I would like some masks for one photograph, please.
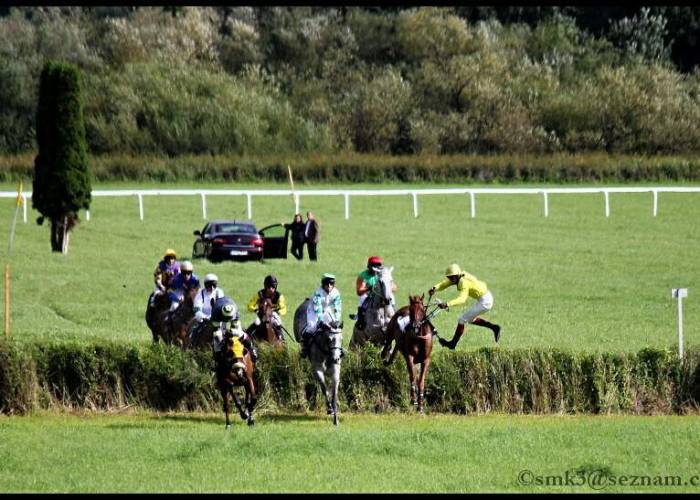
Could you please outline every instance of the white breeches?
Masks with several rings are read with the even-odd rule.
[[[368,293],[365,293],[360,296],[359,295],[358,303],[358,307],[362,307],[366,299],[367,299]]]
[[[493,297],[491,293],[492,292],[488,292],[477,300],[478,301],[457,320],[459,324],[471,323],[476,317],[490,310],[493,306]]]

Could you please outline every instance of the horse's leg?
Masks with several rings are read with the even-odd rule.
[[[340,377],[340,363],[334,363],[331,370],[332,382],[332,407],[333,423],[336,427],[338,424],[338,392]]]
[[[232,397],[239,412],[239,414],[242,420],[246,420],[248,417],[248,415],[244,408],[238,395],[235,391],[232,390],[231,393],[232,393]]]
[[[256,395],[256,391],[254,382],[251,375],[246,378],[246,383],[245,387],[246,391],[246,398],[248,417],[247,422],[249,426],[255,425],[255,422],[253,414],[254,407],[257,401]]]
[[[225,414],[226,430],[230,429],[231,425],[229,413],[230,411],[230,405],[228,395],[228,389],[222,387],[220,390],[222,396],[223,402],[223,409]]]
[[[418,381],[418,411],[423,413],[424,388],[425,384],[425,379],[427,375],[429,364],[430,366],[431,359],[430,357],[426,357],[421,365],[420,375]]]
[[[326,403],[327,414],[331,414],[331,408],[329,399],[327,386],[325,382],[324,372],[325,372],[324,366],[322,362],[314,361],[314,373],[320,384],[322,392],[324,396]]]
[[[410,386],[410,391],[411,405],[417,405],[416,397],[416,393],[415,376],[414,369],[413,356],[409,354],[405,356],[406,365],[408,373]]]

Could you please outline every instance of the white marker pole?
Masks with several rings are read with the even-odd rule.
[[[673,288],[672,291],[672,297],[678,299],[678,340],[679,358],[683,359],[683,331],[682,308],[682,299],[687,297],[688,292],[688,288]]]

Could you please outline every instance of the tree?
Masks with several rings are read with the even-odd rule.
[[[39,98],[36,119],[38,150],[35,163],[32,198],[32,206],[42,214],[36,221],[41,225],[46,217],[51,221],[51,251],[68,253],[68,233],[77,222],[79,209],[89,209],[91,198],[91,185],[87,160],[87,146],[83,116],[82,93],[79,69],[69,64],[49,60],[43,68],[40,79]]]

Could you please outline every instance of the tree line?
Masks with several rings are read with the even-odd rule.
[[[700,151],[700,76],[697,71],[700,9],[693,7],[557,7],[468,6],[452,7],[220,7],[2,7],[0,18],[0,154],[28,153],[37,150],[37,111],[40,73],[46,60],[66,61],[80,68],[83,80],[85,130],[89,151],[94,155],[264,155],[360,153],[401,155],[522,154],[602,152],[620,154],[690,154]]]

